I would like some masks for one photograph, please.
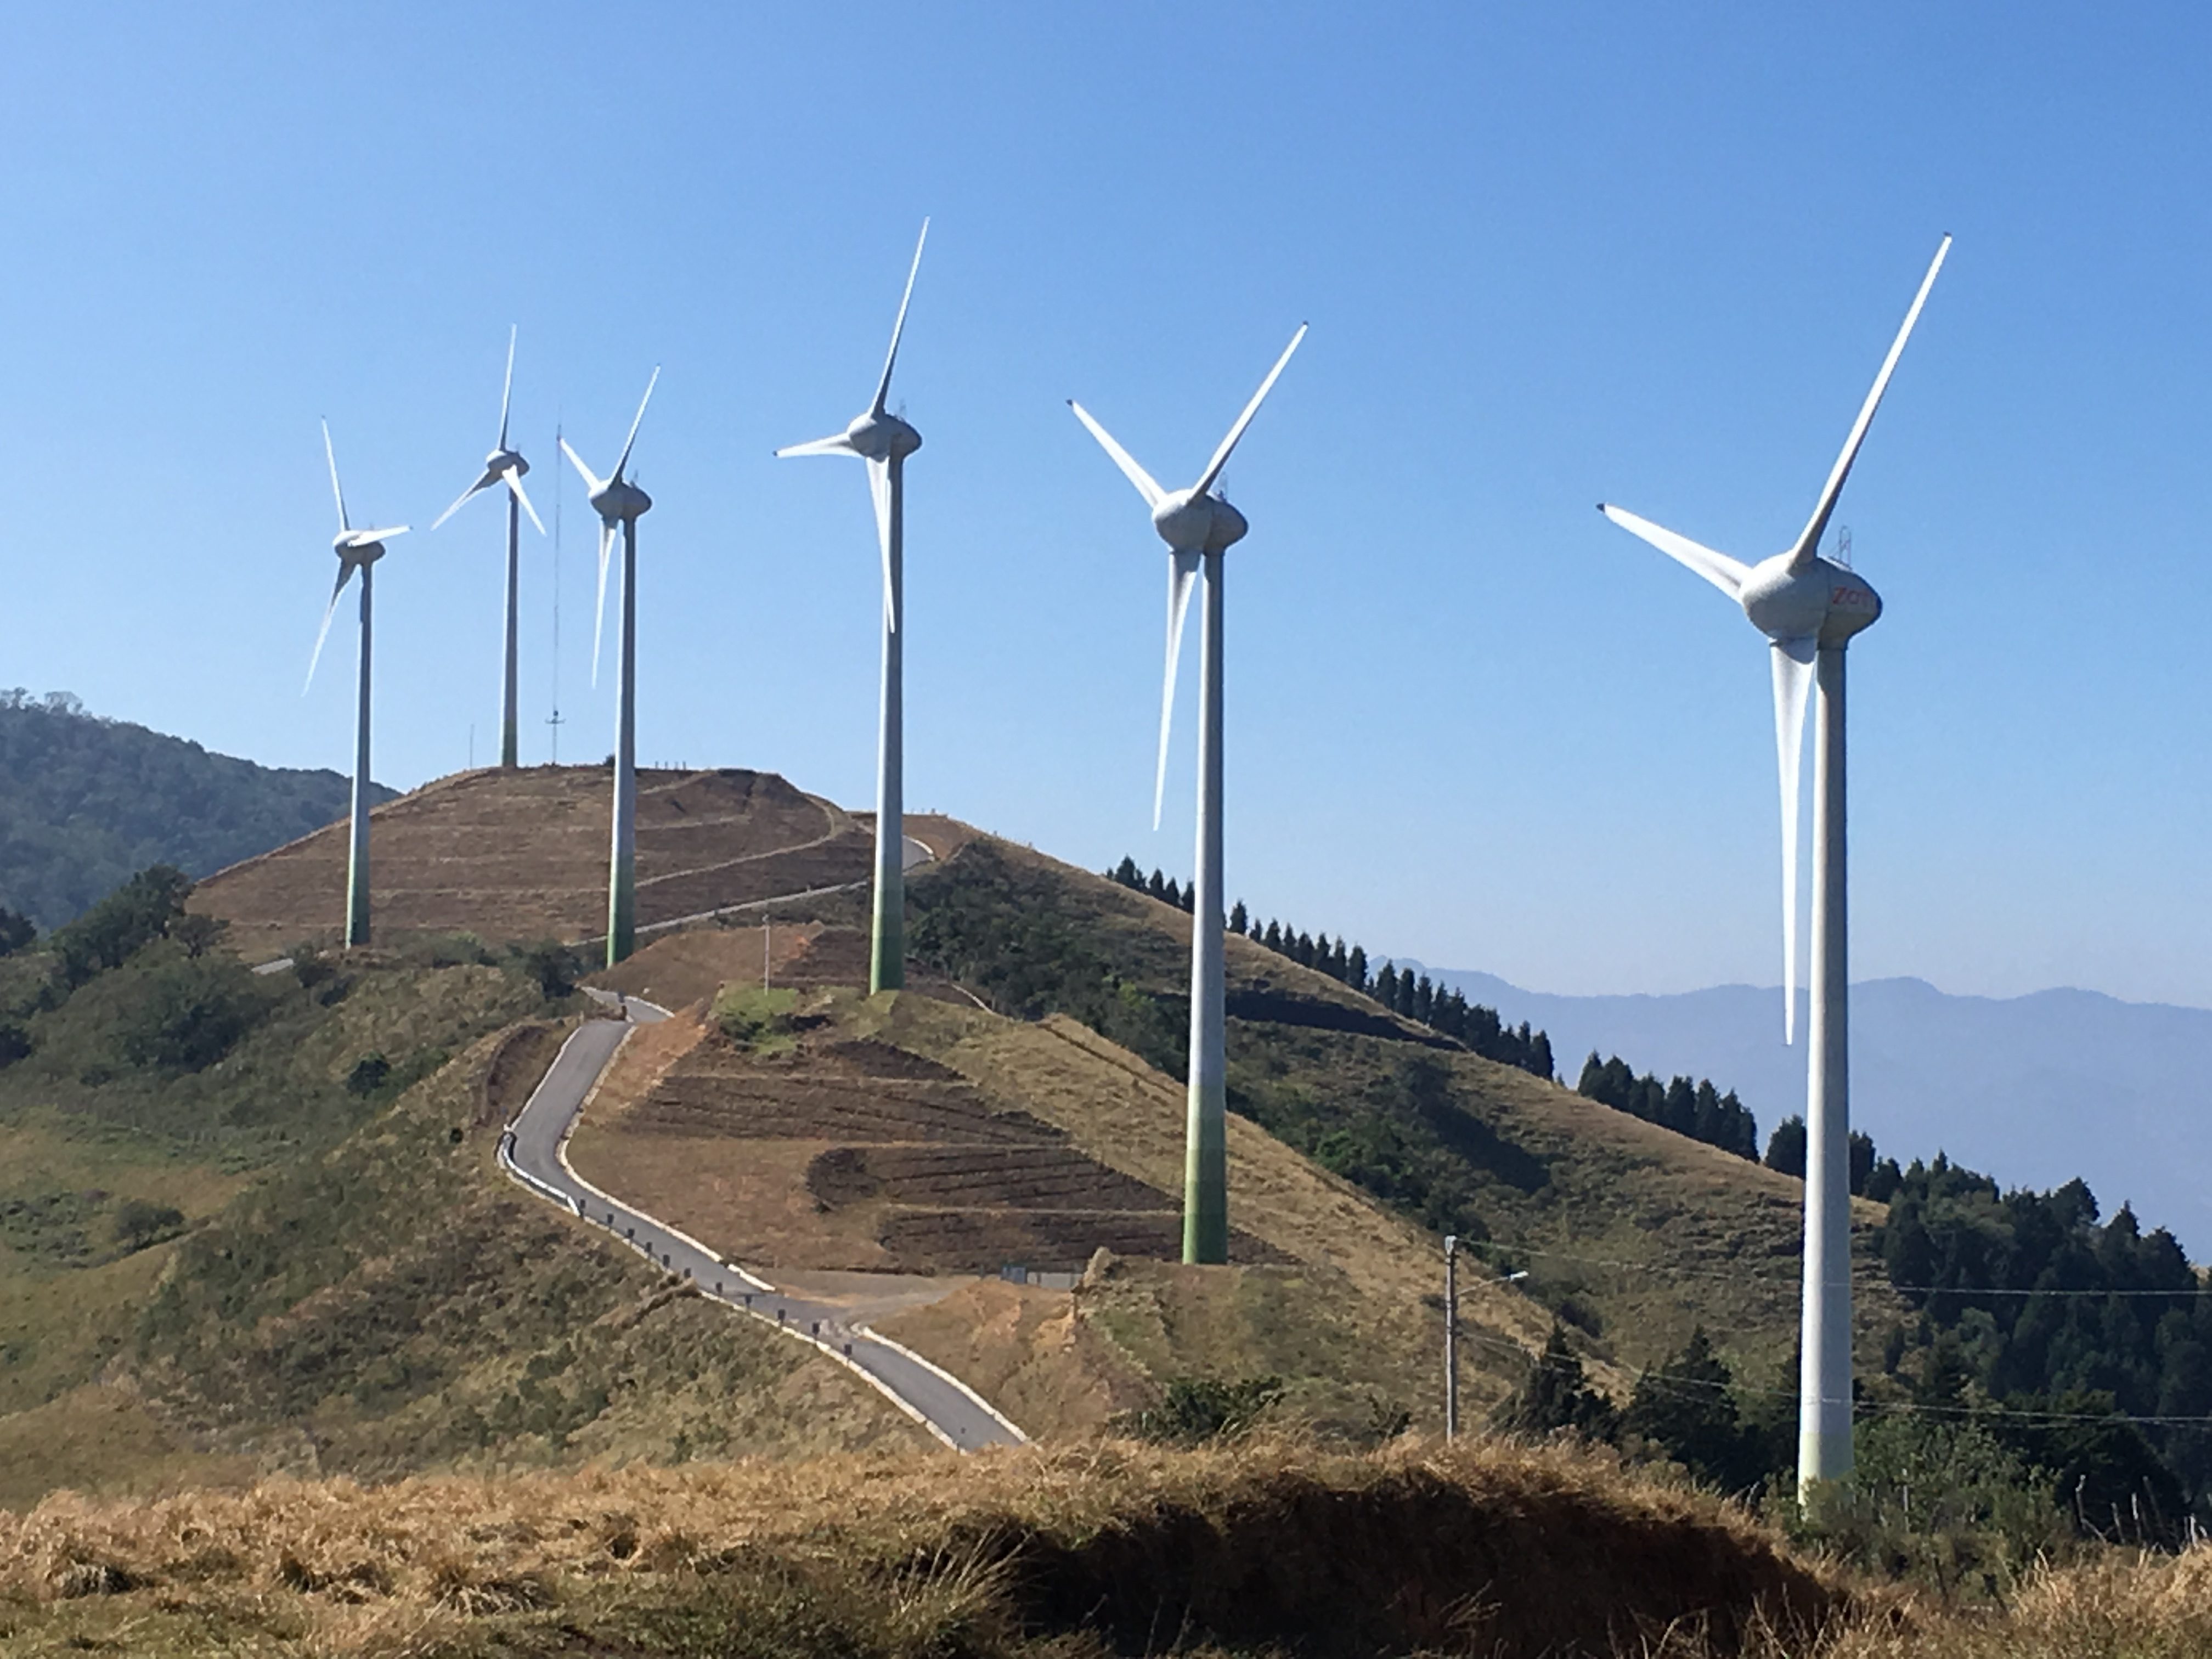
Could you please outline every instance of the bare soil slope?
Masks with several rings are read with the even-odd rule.
[[[381,938],[409,933],[469,932],[491,941],[596,938],[605,927],[611,775],[605,767],[542,767],[507,773],[491,768],[451,775],[377,808],[372,815],[373,928]],[[638,808],[639,924],[643,929],[775,896],[865,881],[870,868],[871,832],[837,806],[801,793],[775,775],[730,769],[699,772],[641,771]],[[229,921],[232,938],[250,960],[300,943],[330,944],[338,937],[345,891],[346,831],[343,822],[208,878],[194,894],[192,908]]]

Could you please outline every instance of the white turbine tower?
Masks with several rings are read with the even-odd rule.
[[[1850,639],[1878,619],[1881,603],[1864,578],[1819,556],[1819,544],[1875,414],[1951,245],[1948,234],[1941,244],[1801,534],[1790,549],[1750,566],[1608,504],[1604,514],[1722,589],[1771,641],[1782,814],[1785,1041],[1794,1040],[1796,910],[1802,737],[1808,692],[1817,684],[1810,1003],[1798,1473],[1800,1486],[1844,1476],[1851,1468],[1852,1363],[1850,1264],[1847,928],[1844,653]]]
[[[360,576],[356,745],[351,794],[347,907],[344,941],[349,947],[367,945],[370,933],[369,817],[373,565],[385,554],[384,539],[407,533],[407,526],[356,531],[350,526],[326,420],[322,428],[339,526],[331,545],[339,561],[338,574],[320,626],[302,694],[311,685],[340,595],[357,569]]]
[[[651,497],[624,476],[637,434],[660,370],[655,367],[612,474],[605,480],[596,476],[564,438],[560,446],[586,483],[589,501],[603,520],[599,545],[599,583],[594,636],[593,678],[596,682],[610,557],[618,534],[623,554],[617,744],[615,761],[606,959],[611,967],[630,954],[635,941],[635,520],[653,506]]]
[[[902,602],[903,469],[905,459],[922,446],[920,434],[902,418],[886,410],[890,385],[929,224],[925,218],[879,382],[872,404],[839,434],[777,450],[776,456],[842,454],[864,459],[878,527],[884,578],[883,634],[876,852],[870,978],[871,993],[903,986],[902,660],[900,616]]]
[[[1165,665],[1153,822],[1158,826],[1181,637],[1192,580],[1203,569],[1199,805],[1194,895],[1183,1254],[1186,1263],[1225,1263],[1228,1249],[1225,1152],[1225,1044],[1223,961],[1223,552],[1246,535],[1249,521],[1215,489],[1224,466],[1308,330],[1303,323],[1191,488],[1170,492],[1164,489],[1077,403],[1070,408],[1145,499],[1156,531],[1170,549]]]
[[[507,550],[500,764],[509,770],[519,767],[519,513],[526,512],[542,536],[546,531],[523,489],[521,478],[529,470],[529,463],[507,443],[516,331],[511,328],[497,444],[486,460],[483,474],[430,526],[434,532],[477,493],[505,484],[507,492]]]

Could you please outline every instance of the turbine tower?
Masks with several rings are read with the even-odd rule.
[[[350,526],[326,420],[323,430],[339,528],[331,545],[339,561],[338,574],[320,626],[302,695],[311,685],[341,593],[356,570],[360,572],[359,648],[356,757],[352,782],[345,945],[366,945],[370,936],[369,815],[373,565],[385,554],[384,539],[407,533],[407,526],[356,531]]]
[[[1236,447],[1308,330],[1303,324],[1190,488],[1166,491],[1076,402],[1069,406],[1146,501],[1155,530],[1170,549],[1165,662],[1153,825],[1158,827],[1181,638],[1192,581],[1203,570],[1199,805],[1194,896],[1183,1250],[1186,1263],[1224,1263],[1227,1259],[1223,873],[1223,553],[1248,533],[1249,521],[1217,490],[1218,479]]]
[[[1883,395],[1951,245],[1944,236],[1802,532],[1789,550],[1750,566],[1611,505],[1600,505],[1606,516],[1702,576],[1736,602],[1771,645],[1782,816],[1785,1042],[1794,1041],[1796,894],[1802,738],[1808,693],[1817,686],[1810,1005],[1800,1394],[1799,1487],[1848,1475],[1852,1466],[1852,1379],[1849,1185],[1847,893],[1845,818],[1845,649],[1850,639],[1881,616],[1881,600],[1863,577],[1818,555],[1819,544]]]
[[[526,511],[542,537],[546,530],[524,491],[521,481],[530,465],[507,441],[516,330],[512,325],[497,444],[487,458],[483,474],[430,526],[434,532],[477,493],[504,484],[507,489],[507,555],[501,732],[501,767],[512,770],[519,766],[519,514]]]
[[[839,434],[777,450],[776,456],[848,454],[864,459],[878,527],[884,582],[883,630],[876,851],[869,991],[901,988],[903,983],[902,647],[899,629],[902,594],[903,465],[923,441],[916,429],[886,408],[892,374],[928,228],[925,218],[879,382],[872,404]]]
[[[586,482],[590,502],[602,520],[599,547],[599,583],[594,636],[593,680],[596,684],[610,558],[617,534],[623,548],[617,744],[615,759],[606,959],[611,967],[630,955],[635,939],[635,521],[653,505],[648,495],[624,477],[635,441],[660,371],[655,367],[612,474],[605,480],[596,476],[563,437],[560,446]]]

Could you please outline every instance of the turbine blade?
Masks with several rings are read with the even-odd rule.
[[[513,374],[518,326],[511,324],[509,346],[503,390],[498,448],[502,451],[507,450]]]
[[[1829,476],[1810,519],[1792,551],[1792,566],[1801,568],[1813,557],[1899,360],[1948,254],[1953,238],[1945,234]]]
[[[1784,957],[1785,1043],[1793,1043],[1797,957],[1796,933],[1802,738],[1808,698],[1814,679],[1818,641],[1809,637],[1773,641],[1771,657],[1780,789],[1783,855],[1783,936]]]
[[[592,678],[592,684],[596,687],[600,657],[605,606],[610,561],[617,530],[614,522],[603,520],[599,545],[598,596],[595,614]]]
[[[799,456],[858,453],[844,434],[841,433],[831,436],[780,448],[773,453],[775,458]]]
[[[613,477],[618,478],[623,477],[639,428],[657,382],[660,369],[657,365],[653,372],[620,455]]]
[[[1149,507],[1157,507],[1165,493],[1153,479],[1081,405],[1071,399],[1068,404],[1079,419],[1101,445],[1124,475],[1137,489]]]
[[[349,529],[332,445],[326,419],[322,422],[322,429],[341,533]]]
[[[872,407],[872,412],[879,416],[884,412],[889,389],[912,294],[928,230],[929,220],[925,217],[895,325],[885,363]]]
[[[1692,541],[1616,506],[1601,503],[1598,509],[1611,520],[1692,569],[1734,599],[1738,598],[1749,568],[1737,560]]]
[[[498,482],[499,476],[487,471],[443,512],[429,528],[433,532],[441,527],[467,500]]]
[[[336,605],[355,568],[351,562],[342,560],[340,571],[322,619],[302,692],[304,697],[310,688],[331,624]]]
[[[524,489],[520,472],[514,468],[511,467],[503,471],[500,476],[543,537],[547,532]]]
[[[1221,442],[1202,475],[1192,489],[1194,495],[1204,494],[1212,488],[1260,407],[1307,332],[1309,325],[1300,324],[1291,342]]]
[[[878,531],[883,571],[884,619],[887,629],[894,634],[897,631],[898,621],[892,580],[891,550],[891,493],[893,486],[889,462],[870,459],[866,464]]]
[[[367,529],[350,532],[349,545],[361,548],[409,533],[410,526],[400,526],[384,528]]]
[[[1198,569],[1200,556],[1198,551],[1171,551],[1168,599],[1165,663],[1155,794],[1154,830],[1158,830],[1161,816],[1181,641],[1193,583]]]
[[[588,495],[596,495],[605,486],[606,482],[595,476],[573,447],[562,437],[558,440],[560,447],[586,483]]]

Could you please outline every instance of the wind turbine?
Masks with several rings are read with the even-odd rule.
[[[504,483],[507,489],[507,563],[502,683],[501,767],[513,770],[519,766],[519,712],[518,638],[519,628],[519,512],[526,512],[542,536],[545,529],[524,491],[521,478],[529,470],[529,463],[507,443],[516,331],[512,325],[497,444],[487,459],[483,474],[430,526],[434,532],[476,494]]]
[[[620,535],[623,553],[617,749],[615,760],[606,960],[611,967],[630,955],[635,939],[635,520],[653,506],[651,497],[624,476],[639,428],[660,372],[655,367],[611,476],[605,479],[597,477],[563,437],[560,446],[586,483],[590,503],[603,521],[599,546],[599,584],[594,638],[593,678],[596,682],[610,558],[617,535]]]
[[[1186,1263],[1225,1263],[1228,1248],[1225,1152],[1225,1042],[1223,957],[1223,553],[1248,533],[1249,522],[1216,489],[1223,468],[1308,330],[1304,323],[1220,443],[1196,482],[1185,490],[1164,491],[1081,405],[1071,400],[1070,408],[1145,499],[1155,529],[1170,550],[1165,663],[1153,826],[1158,827],[1181,637],[1193,579],[1203,569],[1198,817],[1194,895],[1183,1252]]]
[[[385,554],[384,539],[407,533],[408,526],[355,531],[350,526],[326,420],[322,429],[340,530],[331,544],[339,562],[338,574],[321,623],[302,695],[310,688],[340,595],[356,570],[360,572],[359,648],[356,745],[352,787],[349,848],[348,897],[344,942],[349,947],[367,945],[370,935],[369,815],[373,566]]]
[[[921,434],[902,417],[886,411],[890,385],[929,224],[925,218],[879,382],[872,404],[839,434],[777,450],[776,456],[851,454],[865,460],[878,528],[884,579],[883,634],[876,852],[870,979],[870,992],[899,988],[903,984],[902,647],[899,627],[902,595],[903,464],[921,445]]]
[[[1694,571],[1735,600],[1771,644],[1782,815],[1785,1042],[1795,1040],[1796,913],[1802,737],[1808,692],[1817,686],[1810,1000],[1798,1473],[1801,1493],[1814,1481],[1839,1479],[1851,1471],[1852,1364],[1850,1264],[1847,927],[1844,653],[1850,638],[1879,618],[1881,601],[1863,576],[1819,555],[1818,547],[1856,458],[1952,242],[1944,236],[1802,532],[1789,550],[1750,566],[1611,505],[1600,505],[1606,516]]]

